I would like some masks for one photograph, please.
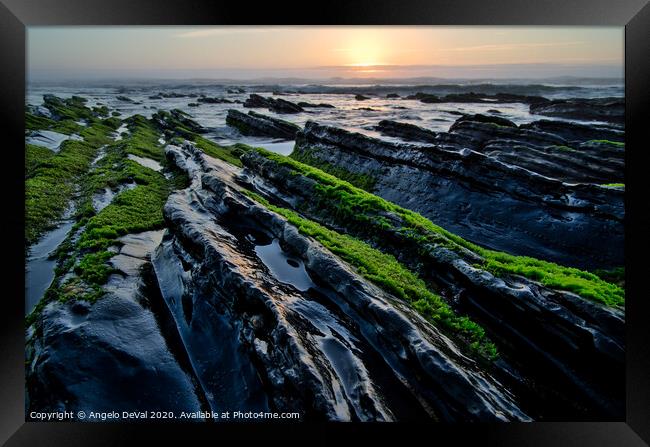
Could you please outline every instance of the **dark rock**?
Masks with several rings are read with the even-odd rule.
[[[197,107],[201,104],[197,103],[188,103],[188,107]]]
[[[336,108],[333,105],[325,103],[314,103],[302,102],[298,102],[297,105],[303,108]]]
[[[238,185],[242,174],[219,160],[209,160],[190,145],[167,150],[177,152],[171,159],[192,159],[181,163],[193,177],[191,189],[171,195],[163,211],[170,231],[153,260],[164,297],[173,313],[192,364],[202,365],[197,374],[211,405],[215,408],[231,405],[258,410],[299,411],[308,420],[353,420],[370,421],[433,418],[443,421],[478,420],[528,420],[526,416],[499,382],[482,371],[478,364],[461,354],[453,342],[414,312],[411,307],[365,280],[317,243],[301,234],[282,217],[269,211],[240,192]],[[271,269],[255,253],[255,246],[247,236],[252,233],[276,239],[318,284],[305,291],[279,281]],[[216,376],[220,378],[219,383],[209,380]]]
[[[623,130],[617,127],[602,125],[590,125],[572,122],[547,120],[540,120],[519,126],[523,129],[530,129],[554,134],[559,136],[570,142],[577,142],[579,143],[591,140],[607,140],[617,142],[623,142],[625,136]]]
[[[174,135],[189,137],[191,135],[186,135],[186,130],[195,133],[204,133],[208,130],[192,119],[191,116],[179,109],[173,109],[170,111],[157,111],[151,118],[161,130]]]
[[[337,217],[337,205],[315,201],[319,186],[316,180],[295,173],[289,168],[251,151],[241,157],[252,185],[264,185],[263,191],[276,201],[290,203],[308,218],[340,228],[358,238],[378,245],[437,286],[444,296],[459,296],[461,309],[470,312],[473,318],[489,330],[492,338],[500,342],[498,349],[507,360],[515,363],[525,377],[517,380],[516,393],[525,400],[533,399],[542,416],[562,414],[561,406],[583,417],[622,414],[624,347],[624,314],[621,310],[607,308],[571,293],[549,289],[534,281],[515,275],[502,275],[498,278],[476,266],[481,257],[469,250],[449,251],[444,241],[424,247],[404,231],[409,225],[399,215],[387,212],[381,216],[391,225],[372,224],[373,219],[364,220],[365,224],[356,226]],[[531,390],[528,383],[535,383],[535,389]]]
[[[87,315],[90,311],[91,307],[90,303],[82,301],[77,301],[73,303],[72,304],[70,308],[71,312],[77,315]]]
[[[148,99],[153,100],[159,100],[164,98],[160,95],[152,95],[148,97]]]
[[[595,150],[589,143],[579,146],[575,149],[564,145],[554,145],[543,147],[534,147],[509,140],[496,140],[483,146],[481,151],[496,159],[510,164],[519,166],[547,177],[558,179],[564,182],[575,183],[590,183],[603,184],[624,182],[624,160],[622,154]]]
[[[531,256],[581,268],[613,268],[623,263],[623,195],[620,191],[606,190],[596,185],[570,185],[500,161],[486,154],[463,148],[456,142],[471,143],[477,148],[490,141],[518,138],[525,140],[513,127],[501,127],[488,123],[462,121],[456,128],[461,134],[439,134],[440,145],[420,146],[391,143],[311,122],[298,135],[295,148],[296,153],[306,150],[323,162],[352,172],[376,177],[375,193],[386,199],[422,214],[436,223],[465,238],[488,247],[516,254]],[[537,139],[541,145],[563,140],[556,136],[526,130],[524,134]]]
[[[562,145],[566,145],[566,140],[553,134],[533,130],[521,129],[508,120],[498,117],[494,117],[479,115],[480,118],[475,118],[471,116],[465,116],[458,119],[449,129],[449,133],[461,134],[471,139],[475,143],[471,148],[483,152],[482,147],[494,140],[506,140],[518,142],[524,145],[535,146]],[[505,125],[498,124],[494,121],[505,123]]]
[[[201,103],[216,104],[228,103],[232,103],[232,101],[224,98],[223,98],[202,97],[197,99],[197,102]]]
[[[153,314],[152,309],[165,307],[157,291],[157,285],[147,282],[142,275],[144,264],[150,267],[149,256],[160,241],[161,231],[151,231],[120,237],[121,249],[110,261],[120,273],[112,275],[105,287],[106,294],[94,304],[83,301],[60,302],[54,301],[46,305],[34,324],[34,334],[27,342],[27,357],[29,365],[26,371],[26,385],[28,397],[28,408],[37,411],[83,411],[88,412],[156,411],[193,412],[201,409],[202,394],[198,393],[193,382],[194,376],[172,342],[178,335],[174,326],[164,326],[162,314]]]
[[[397,137],[407,141],[417,141],[431,143],[436,142],[436,132],[415,125],[388,120],[381,120],[375,128],[375,129],[385,135]]]
[[[467,93],[450,94],[446,95],[441,98],[441,102],[471,103],[478,103],[489,102],[489,96],[484,94],[479,94],[472,92]]]
[[[27,112],[32,114],[36,116],[48,118],[53,119],[53,115],[51,111],[47,108],[41,105],[37,106],[31,104],[27,106]]]
[[[368,97],[360,94],[356,94],[355,96],[355,100],[361,101],[371,99]]]
[[[120,101],[127,102],[132,102],[134,101],[130,98],[125,96],[118,95],[117,97],[116,95],[116,99]]]
[[[548,99],[540,96],[534,96],[517,94],[505,93],[497,93],[492,97],[487,96],[491,99],[494,98],[499,102],[506,103],[513,103],[536,104],[541,104],[545,103],[549,101]]]
[[[493,95],[482,93],[476,93],[472,92],[448,94],[441,97],[431,94],[419,92],[413,95],[409,95],[406,99],[412,99],[419,100],[424,103],[441,103],[446,102],[469,103],[509,103],[518,102],[528,104],[533,104],[544,103],[548,101],[547,99],[539,96],[532,96],[513,94],[498,93]]]
[[[280,98],[277,99],[273,98],[266,98],[256,94],[250,94],[248,99],[243,103],[244,107],[253,108],[266,108],[277,113],[299,113],[304,111],[301,107],[293,103]]]
[[[88,412],[123,411],[142,411],[145,405],[149,411],[200,411],[200,404],[189,376],[181,369],[166,345],[152,313],[134,302],[113,296],[106,296],[91,307],[85,314],[77,311],[78,306],[54,302],[45,307],[39,323],[40,334],[33,343],[31,359],[26,375],[27,386],[29,393],[29,408],[38,411],[84,411]]]
[[[164,98],[182,98],[189,97],[189,95],[175,92],[166,93],[162,92],[161,91],[158,95]]]
[[[417,94],[407,96],[406,99],[414,100],[418,100],[424,103],[435,103],[444,102],[437,96],[432,94],[420,93],[415,93]]]
[[[492,123],[500,126],[513,127],[518,127],[515,123],[511,121],[501,117],[489,116],[481,114],[475,114],[473,115],[465,115],[457,120],[456,123],[459,123],[465,121],[471,121],[485,123]]]
[[[251,111],[245,114],[236,110],[230,109],[227,114],[226,121],[227,125],[237,128],[243,135],[261,136],[265,136],[290,140],[295,139],[296,132],[300,131],[300,127],[290,122],[267,116]]]
[[[531,104],[529,113],[551,116],[581,120],[603,121],[618,124],[624,124],[625,104],[624,99],[620,98],[600,98],[592,99],[577,98],[573,99],[548,101],[544,103],[535,104]]]
[[[390,93],[386,95],[386,98],[389,99],[399,98],[400,96],[399,94],[395,93]]]

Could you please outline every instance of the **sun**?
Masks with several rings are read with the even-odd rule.
[[[384,65],[384,53],[382,45],[379,44],[368,39],[363,39],[352,42],[349,46],[348,56],[347,58],[348,62],[346,65],[353,67],[368,67],[380,65]]]

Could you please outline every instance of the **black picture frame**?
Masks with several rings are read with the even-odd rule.
[[[411,1],[365,0],[284,5],[268,2],[253,6],[251,2],[222,2],[190,0],[111,0],[0,0],[0,46],[2,57],[0,68],[0,118],[3,125],[2,177],[6,213],[0,219],[5,259],[2,278],[3,302],[0,313],[1,390],[0,395],[0,440],[10,446],[27,445],[120,445],[130,443],[152,442],[152,434],[167,441],[187,441],[190,435],[207,435],[215,442],[233,434],[241,436],[242,442],[258,437],[268,439],[281,431],[288,441],[322,444],[330,442],[331,435],[362,434],[368,443],[371,437],[382,438],[404,428],[433,442],[448,440],[509,446],[575,445],[604,446],[641,446],[650,442],[650,341],[648,302],[644,282],[646,263],[631,260],[641,260],[650,247],[649,188],[644,174],[650,87],[650,6],[646,0],[491,0],[427,0]],[[454,425],[439,424],[413,425],[396,424],[254,425],[206,424],[180,425],[92,423],[24,423],[24,269],[24,117],[26,57],[25,53],[26,27],[38,25],[173,25],[235,24],[260,25],[322,25],[326,24],[387,25],[625,25],[626,173],[626,285],[627,387],[625,420],[602,423],[582,423],[566,422]]]

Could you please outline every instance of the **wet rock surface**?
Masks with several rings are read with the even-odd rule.
[[[524,272],[489,264],[507,253],[490,253],[427,225],[406,212],[358,190],[347,200],[352,187],[293,160],[241,144],[234,147],[209,142],[220,130],[177,109],[153,113],[151,147],[158,151],[124,155],[162,179],[160,200],[154,208],[161,216],[125,235],[122,228],[100,228],[111,238],[105,251],[74,250],[87,224],[81,220],[66,242],[52,244],[68,253],[57,261],[47,258],[49,271],[59,266],[56,283],[27,321],[27,410],[118,411],[156,410],[167,411],[297,411],[305,421],[429,421],[614,420],[624,415],[624,291],[619,288],[612,308],[566,290],[576,290]],[[484,115],[441,110],[444,118],[401,113],[396,119],[423,123],[448,122],[448,113],[459,117],[447,132],[385,119],[378,108],[362,107],[373,120],[344,128],[377,131],[393,138],[382,140],[307,121],[306,128],[252,111],[228,113],[227,123],[247,135],[297,140],[295,157],[430,218],[434,223],[484,246],[591,269],[622,265],[624,132],[611,103],[585,100],[583,118],[600,114],[598,125],[543,119],[525,124],[518,115],[491,109]],[[409,283],[422,283],[418,298],[444,304],[443,309],[486,332],[486,338],[471,344],[466,332],[424,312],[412,296],[386,284],[397,276],[374,277],[334,244],[330,250],[304,234],[341,234],[364,257],[393,256],[401,270],[389,268],[391,275],[413,274]],[[499,103],[522,102],[544,113],[575,114],[578,106],[573,100],[555,101],[519,93],[448,91],[414,94],[397,86],[378,90],[351,86],[346,98],[356,106],[408,95],[423,102]],[[84,98],[47,98],[33,114],[54,119],[73,118],[79,126],[92,126],[94,115],[110,116],[101,108],[86,109]],[[329,106],[318,99],[297,103],[251,94],[245,107],[261,107],[277,113],[314,113]],[[122,181],[89,192],[88,202],[98,214],[119,192],[137,185]],[[221,90],[211,94],[161,93],[149,99],[194,97],[200,113],[226,101]],[[145,118],[136,115],[112,126],[115,141],[135,135]],[[111,153],[102,145],[90,168]],[[321,110],[324,116],[349,112],[337,102],[337,110]],[[141,99],[134,90],[119,89],[118,93]],[[293,98],[297,93],[278,90],[272,94]],[[408,109],[428,106],[400,100]],[[612,283],[620,280],[620,273],[608,272]],[[44,240],[43,254],[54,252]],[[262,147],[279,152],[275,142]],[[484,105],[463,109],[485,111]],[[92,284],[81,278],[93,274]]]
[[[436,133],[424,128],[410,124],[387,120],[383,120],[379,122],[375,128],[380,132],[385,135],[398,137],[408,141],[419,141],[428,143],[432,143],[436,142]]]
[[[233,103],[233,101],[224,98],[204,97],[200,97],[197,99],[197,103],[216,104],[229,103]]]
[[[418,100],[424,103],[443,103],[447,102],[462,103],[509,103],[540,104],[548,102],[548,99],[540,96],[534,96],[509,93],[498,93],[494,94],[470,92],[464,93],[452,93],[440,96],[428,93],[419,92],[408,96],[404,99],[413,100]]]
[[[623,99],[619,98],[601,98],[591,99],[575,98],[577,99],[557,100],[534,104],[530,105],[530,112],[536,114],[558,117],[582,120],[604,121],[611,123],[624,124],[625,103]]]
[[[276,118],[250,111],[246,114],[233,109],[228,111],[226,119],[226,124],[236,128],[244,135],[259,136],[265,136],[290,140],[294,139],[296,134],[301,129],[298,125]]]
[[[43,311],[35,338],[28,346],[28,355],[31,361],[27,368],[26,379],[29,392],[28,407],[41,411],[140,411],[144,408],[162,411],[199,411],[201,405],[190,376],[180,367],[160,331],[154,315],[135,299],[136,290],[131,289],[131,300],[111,294],[94,304],[79,302],[69,303],[51,302]]]
[[[46,147],[54,152],[58,152],[62,143],[68,139],[75,140],[82,140],[78,135],[68,135],[46,130],[40,130],[42,131],[31,132],[26,138],[26,144],[31,144]]]
[[[249,408],[301,412],[309,419],[348,420],[394,420],[432,417],[441,420],[507,420],[528,419],[504,387],[459,350],[455,344],[401,301],[369,283],[317,243],[305,237],[280,216],[257,204],[238,190],[239,171],[186,145],[182,148],[168,147],[168,156],[190,171],[193,186],[170,196],[164,211],[169,230],[152,261],[164,298],[176,320],[188,355],[210,405],[215,409],[234,401]],[[278,278],[258,255],[255,248],[274,239],[296,266],[302,262],[315,286],[303,291]]]
[[[531,129],[554,134],[570,142],[576,142],[580,143],[592,140],[607,140],[617,142],[624,142],[624,131],[621,126],[608,125],[585,124],[563,121],[541,120],[527,124],[523,124],[520,128],[527,129]]]
[[[263,97],[257,94],[250,94],[248,99],[244,100],[243,106],[249,108],[266,108],[271,111],[276,113],[285,114],[299,113],[304,111],[303,108],[296,104],[281,98],[277,98]]]
[[[439,288],[439,293],[449,298],[457,310],[468,313],[485,328],[498,345],[502,357],[492,373],[509,385],[521,402],[530,406],[536,418],[549,419],[568,417],[581,419],[616,415],[622,412],[624,361],[624,313],[620,310],[605,307],[568,292],[549,289],[536,282],[517,275],[496,276],[476,266],[481,257],[468,250],[456,252],[440,246],[423,248],[400,229],[408,226],[396,214],[386,213],[381,216],[392,223],[391,227],[365,225],[357,227],[335,218],[335,203],[330,209],[316,204],[313,198],[317,193],[318,183],[314,180],[300,175],[254,152],[250,152],[243,157],[246,178],[251,184],[256,185],[274,200],[283,203],[290,203],[311,219],[342,229],[360,238],[381,246]]]
[[[41,312],[27,340],[25,357],[30,361],[26,368],[27,410],[48,411],[79,411],[92,412],[153,411],[194,412],[205,408],[204,398],[198,391],[192,371],[187,365],[183,352],[176,349],[175,340],[178,336],[172,327],[163,328],[160,311],[152,312],[152,303],[157,293],[157,285],[146,279],[145,270],[150,267],[150,255],[162,238],[162,230],[124,235],[118,241],[117,254],[109,261],[115,270],[105,287],[106,294],[94,303],[83,301],[51,301]]]
[[[572,184],[568,181],[602,181],[620,178],[622,151],[600,154],[596,150],[564,151],[557,148],[567,143],[565,139],[551,133],[464,119],[454,124],[449,132],[436,135],[439,143],[421,146],[383,141],[340,129],[308,122],[297,138],[295,150],[299,154],[304,151],[326,163],[359,174],[371,175],[377,179],[373,192],[388,200],[420,213],[452,232],[487,247],[516,254],[531,256],[581,268],[612,268],[623,264],[623,192],[593,184]],[[595,161],[603,161],[604,169],[599,173]]]
[[[335,108],[335,106],[327,103],[316,103],[302,102],[298,102],[297,105],[303,108]]]

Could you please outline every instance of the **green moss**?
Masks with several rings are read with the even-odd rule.
[[[601,139],[597,140],[589,140],[588,143],[597,143],[606,144],[618,147],[624,147],[626,143],[622,142],[617,142],[609,140],[604,139]]]
[[[206,130],[193,120],[190,115],[178,109],[169,111],[160,111],[153,115],[152,119],[157,123],[159,127],[165,134],[172,144],[181,145],[185,139],[191,141],[201,150],[209,156],[223,160],[241,168],[242,164],[239,158],[251,148],[242,144],[237,144],[229,146],[222,146],[199,135]]]
[[[238,144],[230,146],[221,146],[201,136],[195,135],[192,140],[196,146],[209,156],[223,160],[236,166],[240,167],[243,166],[239,157],[252,148],[242,144]]]
[[[25,126],[27,131],[49,130],[69,135],[77,133],[83,129],[84,127],[69,119],[65,120],[57,121],[44,117],[36,116],[30,113],[26,113],[25,118]]]
[[[150,121],[140,115],[134,115],[126,120],[127,126],[130,132],[130,137],[123,140],[126,155],[130,154],[141,157],[149,158],[161,162],[165,159],[163,146],[159,142],[161,134]]]
[[[26,144],[25,149],[25,173],[26,177],[32,176],[32,174],[39,165],[55,155],[53,151],[47,148],[41,146]]]
[[[53,300],[66,301],[71,299],[93,301],[103,297],[104,291],[103,286],[114,270],[108,262],[114,254],[108,247],[120,245],[118,239],[121,235],[162,228],[164,223],[162,208],[172,188],[187,185],[187,176],[179,172],[172,172],[172,177],[169,181],[160,173],[145,167],[127,158],[128,154],[144,156],[164,162],[164,149],[158,142],[161,134],[152,121],[137,115],[127,120],[130,132],[124,140],[112,142],[106,138],[123,122],[114,118],[94,122],[83,136],[89,141],[75,142],[66,142],[62,151],[50,160],[61,154],[66,157],[73,148],[75,157],[80,158],[79,152],[83,147],[83,160],[78,160],[70,166],[67,162],[62,164],[70,169],[74,169],[73,175],[65,176],[68,181],[46,182],[43,189],[55,197],[61,197],[60,206],[64,207],[74,192],[77,197],[76,223],[67,238],[59,247],[56,254],[58,261],[55,280],[34,310],[26,319],[27,325],[34,322],[44,305]],[[112,188],[135,181],[137,187],[119,193],[108,206],[97,213],[92,205],[93,194],[107,187]],[[49,161],[40,161],[34,170],[38,179],[42,177]],[[97,154],[99,143],[105,152],[102,158],[96,162],[92,170],[88,172],[89,165]],[[72,270],[77,275],[61,283],[62,278]],[[66,188],[65,194],[51,194],[59,187]],[[62,169],[56,168],[54,172],[59,174]]]
[[[31,113],[26,112],[25,117],[25,126],[26,130],[46,130],[55,124],[55,121],[45,117],[37,116]]]
[[[109,113],[108,107],[104,105],[96,107],[92,108],[93,113],[95,116],[105,118],[110,116]]]
[[[106,106],[90,108],[86,106],[86,99],[81,97],[75,96],[65,99],[50,95],[45,95],[43,106],[49,110],[54,118],[41,117],[28,112],[25,113],[26,130],[30,131],[39,130],[50,130],[69,135],[88,133],[92,137],[93,128],[98,124],[111,127],[115,118],[103,119],[109,116],[109,112]],[[89,126],[83,126],[76,123],[80,121],[85,121]]]
[[[271,210],[283,216],[303,234],[313,238],[344,260],[356,268],[359,274],[395,296],[409,303],[429,321],[451,333],[464,339],[473,350],[491,359],[497,357],[496,346],[486,338],[484,330],[466,317],[456,315],[440,297],[428,290],[424,281],[397,261],[392,255],[383,253],[364,242],[349,236],[328,229],[317,223],[300,216],[292,210],[275,206],[253,192],[243,191],[249,196]]]
[[[88,198],[92,192],[108,187],[114,188],[128,182],[135,182],[138,186],[131,190],[124,191],[116,196],[112,202],[98,214],[89,216],[86,226],[77,243],[77,247],[82,250],[102,250],[113,244],[117,237],[130,233],[160,228],[163,223],[162,208],[170,191],[171,185],[161,173],[154,171],[126,158],[126,154],[137,152],[138,156],[145,156],[162,161],[164,157],[164,150],[158,142],[160,135],[151,122],[140,116],[134,116],[128,123],[130,131],[129,137],[107,148],[106,154],[89,177],[87,184]]]
[[[179,109],[174,109],[170,111],[158,111],[152,116],[152,120],[157,123],[159,129],[163,131],[170,138],[177,136],[191,140],[194,136],[206,131],[203,127],[199,125],[196,121],[192,120],[190,115]]]
[[[326,208],[329,215],[340,223],[363,226],[367,232],[384,225],[388,222],[377,218],[388,213],[398,216],[403,221],[403,226],[397,229],[403,236],[421,245],[427,243],[438,244],[459,252],[464,248],[474,252],[484,259],[482,267],[496,275],[517,274],[539,282],[551,288],[573,292],[583,297],[606,305],[619,307],[624,305],[624,290],[618,286],[607,282],[592,273],[574,268],[561,266],[554,263],[523,256],[516,256],[483,248],[464,239],[434,224],[419,214],[403,208],[365,191],[320,170],[279,154],[256,147],[256,151],[268,159],[275,161],[317,181],[316,194],[317,205]]]
[[[599,186],[607,187],[625,188],[625,184],[621,183],[609,183],[607,184],[602,184]]]
[[[98,251],[100,252],[86,254],[75,267],[75,272],[88,283],[101,285],[106,282],[110,274],[115,271],[105,263],[115,254],[108,251]]]
[[[90,218],[78,242],[78,247],[84,249],[90,249],[107,248],[117,237],[127,234],[161,228],[164,222],[162,210],[169,191],[165,179],[161,176],[148,185],[141,185],[131,190],[124,191],[115,197],[113,201],[98,214]]]
[[[85,98],[74,96],[70,98],[61,98],[51,95],[45,95],[43,106],[47,108],[54,116],[59,118],[59,120],[69,120],[76,121],[85,120],[90,123],[94,122],[96,118],[100,117],[99,113],[90,109],[85,105],[87,101]]]
[[[616,284],[620,287],[624,287],[625,281],[625,267],[619,267],[609,270],[602,270],[604,269],[595,270],[593,273],[605,281],[611,283]]]
[[[577,150],[567,146],[561,145],[557,145],[552,147],[558,151],[565,152],[577,152]]]
[[[124,191],[116,196],[111,204],[95,215],[91,207],[90,216],[80,218],[73,230],[83,230],[76,241],[72,239],[73,232],[59,248],[57,255],[59,259],[55,281],[46,294],[26,320],[27,324],[31,324],[46,303],[52,300],[66,301],[71,299],[93,301],[100,299],[104,292],[102,287],[110,275],[116,271],[107,263],[115,253],[107,249],[112,246],[119,245],[117,238],[126,234],[162,228],[163,222],[162,208],[170,191],[170,187],[163,175],[130,160],[123,160],[123,166],[116,168],[120,171],[114,176],[138,182],[139,186],[131,190]],[[60,276],[66,274],[71,268],[78,276],[62,285],[58,283]]]
[[[370,192],[374,189],[377,179],[376,177],[366,174],[354,173],[342,168],[323,161],[318,158],[312,156],[310,152],[303,149],[300,153],[295,151],[289,157],[293,159],[305,164],[316,167],[340,179],[348,182],[357,187]]]
[[[555,289],[569,291],[589,299],[611,306],[624,306],[624,291],[617,285],[605,281],[596,275],[576,268],[564,267],[546,261],[520,256],[514,256],[503,253],[490,251],[482,249],[479,253],[487,259],[483,268],[497,275],[501,275],[505,273],[517,274],[535,280],[548,287]]]
[[[29,246],[36,241],[43,231],[53,226],[62,215],[72,198],[76,185],[80,178],[88,169],[91,162],[98,152],[98,146],[82,141],[67,140],[62,143],[61,150],[53,156],[41,161],[34,167],[25,183],[25,213],[26,241]]]
[[[61,216],[70,202],[76,189],[87,172],[100,147],[112,143],[111,134],[122,122],[117,118],[99,119],[100,114],[107,115],[107,110],[92,110],[86,107],[84,99],[76,96],[64,100],[47,94],[44,99],[44,106],[49,109],[58,120],[35,116],[29,113],[25,116],[28,130],[39,130],[46,129],[68,134],[78,133],[84,141],[67,140],[62,143],[60,151],[55,154],[46,152],[33,146],[26,146],[26,224],[26,244],[30,245],[36,241],[43,231],[52,227]],[[73,121],[83,119],[89,123],[86,127],[80,126]]]
[[[229,126],[233,127],[239,131],[242,135],[249,135],[250,133],[250,126],[246,125],[242,121],[233,119],[228,116],[226,118],[226,124]]]

